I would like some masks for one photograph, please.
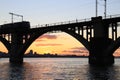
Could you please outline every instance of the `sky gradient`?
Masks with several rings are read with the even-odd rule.
[[[24,16],[24,20],[30,21],[31,23],[31,25],[44,24],[49,23],[53,23],[57,22],[73,20],[77,18],[77,19],[81,19],[93,17],[95,16],[95,0],[18,0],[9,0],[11,1],[5,0],[1,0],[0,3],[1,7],[0,8],[1,12],[0,19],[0,24],[7,22],[6,23],[12,22],[11,21],[11,15],[10,17],[9,12],[14,12],[12,13],[20,14]],[[119,7],[120,9],[120,0],[107,0],[107,15],[111,15],[118,14],[120,13]],[[98,16],[103,16],[104,14],[104,0],[98,0]],[[17,16],[16,18],[15,16],[14,21],[18,21],[20,20]]]
[[[35,27],[35,25],[42,24],[46,24],[60,22],[69,21],[77,19],[81,19],[90,18],[95,16],[95,0],[1,0],[0,3],[0,25],[6,23],[10,23],[11,21],[11,15],[8,13],[11,12],[22,15],[24,16],[24,20],[29,21],[30,21],[31,25],[31,27]],[[55,34],[45,34],[37,39],[38,40],[34,41],[27,51],[28,53],[30,49],[32,49],[39,53],[51,53],[68,54],[77,54],[79,55],[81,53],[89,53],[83,49],[85,49],[83,45],[74,38],[71,36],[65,33],[57,33]],[[120,0],[107,0],[107,15],[111,15],[120,14]],[[104,16],[104,0],[98,0],[98,16]],[[14,22],[21,21],[21,18],[17,17],[14,17]],[[7,51],[4,46],[0,42],[1,47],[1,51]]]

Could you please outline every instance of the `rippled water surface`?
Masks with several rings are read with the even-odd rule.
[[[28,58],[24,59],[24,63],[23,65],[19,65],[9,64],[8,59],[3,58],[1,59],[0,60],[0,80],[120,80],[120,59],[115,59],[116,63],[112,66],[106,67],[93,67],[88,64],[88,59],[86,58]]]

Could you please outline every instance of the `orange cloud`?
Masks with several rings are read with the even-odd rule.
[[[36,39],[35,42],[37,42],[46,41],[41,39]]]
[[[45,34],[41,36],[34,41],[37,42],[44,42],[48,40],[58,39],[57,38],[57,36],[55,35]]]
[[[83,47],[73,47],[75,48],[71,48],[68,50],[61,51],[64,53],[80,53],[78,54],[84,53],[88,53],[87,49]]]
[[[65,50],[61,52],[65,53],[84,53],[82,51],[78,50]]]
[[[70,49],[77,50],[83,50],[87,51],[88,50],[84,47],[75,47]]]
[[[41,36],[40,35],[39,39],[57,39],[57,36],[55,35],[45,34]]]
[[[36,44],[36,47],[43,46],[61,46],[63,44]]]

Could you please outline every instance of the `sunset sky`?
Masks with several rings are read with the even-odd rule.
[[[0,25],[4,24],[5,23],[10,23],[11,21],[11,15],[8,13],[11,12],[22,15],[24,16],[24,20],[29,21],[30,21],[31,25],[31,27],[34,27],[35,25],[42,24],[47,24],[52,23],[61,22],[78,19],[90,18],[95,16],[95,0],[1,0],[0,3]],[[34,41],[27,51],[27,52],[32,49],[33,50],[39,53],[51,53],[68,54],[72,54],[83,55],[80,53],[87,53],[84,46],[78,41],[74,38],[68,34],[67,34],[63,32],[61,33],[45,34]],[[107,0],[107,15],[111,15],[120,14],[120,0]],[[104,0],[98,0],[98,16],[104,16]],[[4,44],[0,43],[0,50],[5,52],[7,51],[3,45]],[[14,17],[14,22],[21,21],[21,18],[17,17]],[[117,53],[119,53],[119,50],[117,50]]]

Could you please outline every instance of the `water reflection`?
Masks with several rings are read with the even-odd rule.
[[[7,79],[14,80],[24,80],[25,76],[24,78],[25,74],[24,72],[25,68],[23,65],[17,64],[9,64],[8,73],[9,77],[8,75],[9,78]]]
[[[86,59],[59,59],[55,58],[53,59],[40,59],[33,61],[35,60],[30,60],[26,62],[21,65],[17,64],[11,64],[8,62],[0,62],[0,80],[120,80],[120,75],[119,77],[120,71],[120,67],[119,65],[115,65],[107,67],[101,67],[91,66],[88,64]]]
[[[20,64],[10,64],[10,63],[2,63],[2,64],[0,64],[0,67],[1,69],[0,69],[0,80],[26,80],[29,79],[29,80],[32,79],[28,74],[32,75],[32,73],[28,73],[27,69],[29,69],[29,72],[30,72],[30,68],[32,67],[30,65],[29,63],[23,63],[21,66]],[[28,78],[26,79],[26,75]],[[28,76],[29,76],[29,77]],[[29,78],[30,78],[30,79]]]
[[[116,78],[117,74],[116,75],[117,70],[116,72],[117,67],[114,65],[112,66],[101,67],[95,66],[89,66],[89,72],[88,70],[89,75],[88,73],[89,77],[89,80],[119,80],[117,76]]]

